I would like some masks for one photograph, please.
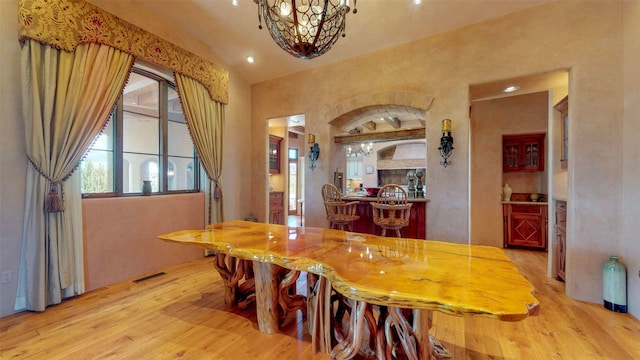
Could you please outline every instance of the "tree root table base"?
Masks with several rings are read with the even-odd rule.
[[[212,225],[202,230],[184,230],[158,236],[163,240],[200,247],[215,253],[215,267],[224,281],[226,304],[230,307],[244,308],[255,302],[258,326],[263,333],[275,333],[289,316],[299,310],[307,317],[314,352],[330,353],[333,359],[346,359],[368,357],[384,360],[408,359],[415,360],[430,360],[432,352],[440,354],[441,346],[429,334],[432,310],[456,316],[481,316],[503,321],[520,321],[538,313],[540,305],[533,295],[534,288],[521,274],[502,249],[487,246],[459,244],[430,240],[389,238],[366,234],[311,227],[293,227],[236,220]],[[296,281],[302,273],[309,274],[307,297],[296,292]]]
[[[309,318],[308,323],[309,331],[312,337],[312,348],[315,353],[330,353],[332,359],[341,360],[351,359],[357,356],[381,360],[407,359],[412,360],[426,360],[434,358],[446,358],[450,356],[438,341],[430,338],[429,331],[431,327],[432,312],[428,310],[412,309],[369,304],[365,302],[349,299],[336,292],[326,278],[308,274],[307,279],[309,290],[307,302]],[[431,347],[434,340],[438,345],[437,352]]]
[[[296,294],[296,282],[300,275],[300,271],[292,271],[273,264],[244,260],[219,253],[215,255],[215,267],[223,280],[225,292],[225,303],[231,308],[245,309],[255,301],[259,330],[265,333],[276,333],[289,314],[298,310],[303,311],[303,316],[308,317],[308,325],[314,352],[330,353],[332,358],[342,360],[350,359],[359,354],[380,360],[404,359],[415,360],[431,359],[426,355],[432,353],[428,331],[431,326],[431,311],[374,305],[344,297],[333,289],[326,278],[307,273],[308,297]]]
[[[215,256],[215,267],[223,281],[225,292],[225,304],[231,308],[246,309],[251,303],[256,302],[257,319],[260,331],[267,333],[274,333],[278,331],[280,325],[285,321],[288,314],[300,309],[306,317],[307,306],[305,297],[296,293],[296,282],[300,275],[300,271],[294,271],[272,264],[239,259],[218,252]]]

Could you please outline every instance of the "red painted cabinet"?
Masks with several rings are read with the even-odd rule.
[[[269,223],[274,224],[284,224],[284,215],[283,217],[284,209],[284,199],[283,192],[269,192]]]
[[[544,157],[544,143],[545,133],[537,134],[511,135],[503,135],[503,172],[529,172],[544,171],[545,166]]]
[[[426,239],[426,232],[427,228],[426,223],[427,210],[426,207],[427,203],[423,201],[413,202],[410,214],[410,221],[408,226],[400,230],[402,237],[405,238]],[[373,216],[371,204],[372,201],[362,200],[358,203],[357,214],[361,217],[353,225],[353,231],[363,233],[378,235],[382,234],[382,229],[373,222]],[[391,232],[387,231],[387,236],[393,236]],[[351,201],[349,199],[344,200]]]
[[[509,204],[503,204],[504,230],[504,247],[521,247],[543,249],[547,248],[547,205]]]

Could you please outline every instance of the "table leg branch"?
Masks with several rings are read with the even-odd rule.
[[[414,336],[413,327],[409,320],[404,315],[401,308],[394,307],[390,307],[389,312],[392,322],[405,354],[409,360],[423,360],[418,357],[416,340]]]
[[[397,359],[398,342],[398,338],[395,332],[395,323],[393,319],[387,311],[384,320],[384,337],[382,343],[384,344],[385,352],[386,359]]]
[[[273,264],[254,261],[253,264],[255,271],[256,303],[256,308],[259,331],[270,334],[278,332],[279,326],[279,310],[277,296],[278,298],[278,281],[277,276],[278,268]]]
[[[365,313],[367,306],[365,302],[353,300],[349,300],[351,304],[351,310],[349,322],[350,323],[349,330],[349,334],[346,340],[340,342],[333,349],[331,353],[331,358],[335,360],[346,360],[351,359],[356,355],[357,355],[360,349],[363,336],[362,335],[365,323]]]
[[[214,264],[215,268],[220,275],[223,281],[225,292],[225,303],[228,307],[232,307],[246,308],[248,304],[252,302],[254,298],[255,290],[254,286],[252,265],[250,261],[240,260],[232,256],[228,256],[222,253],[217,253],[215,257]]]
[[[240,260],[238,265],[241,269],[244,278],[238,278],[237,289],[237,293],[236,297],[237,299],[239,309],[246,309],[251,303],[255,302],[255,280],[253,270],[253,265],[252,261],[244,260]]]
[[[341,342],[345,340],[347,336],[345,334],[345,326],[348,332],[349,325],[344,322],[345,315],[348,314],[350,318],[352,309],[349,299],[336,292],[332,289],[331,300],[332,309],[331,318],[332,322],[333,336],[337,343]]]
[[[361,345],[360,353],[364,355],[369,358],[373,358],[376,354],[376,350],[377,346],[376,344],[377,318],[376,313],[379,313],[379,311],[375,311],[383,306],[367,304],[365,311],[364,317],[366,322],[367,328],[366,327],[367,333],[362,336],[367,336],[366,347],[364,347],[365,343]],[[363,337],[363,342],[365,339]]]
[[[306,318],[307,304],[306,297],[295,293],[296,282],[300,275],[300,271],[287,270],[283,268],[283,272],[287,271],[279,285],[279,292],[278,303],[281,309],[280,316],[280,321],[283,322],[289,313],[300,309]]]
[[[390,319],[388,319],[388,311],[386,306],[379,306],[379,310],[374,343],[375,341],[376,360],[383,360],[392,359],[392,347],[387,343],[388,335],[388,327],[390,327]]]
[[[308,289],[308,320],[309,332],[312,338],[312,349],[314,353],[330,353],[332,348],[331,323],[332,323],[331,306],[331,292],[332,290],[330,281],[323,277],[308,273],[307,277]]]
[[[413,331],[417,346],[418,359],[430,359],[433,351],[430,338],[429,331],[432,325],[432,311],[429,310],[413,309]]]

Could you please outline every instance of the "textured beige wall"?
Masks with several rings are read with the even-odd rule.
[[[621,260],[626,264],[628,273],[628,298],[629,310],[636,318],[640,318],[640,224],[638,220],[640,212],[640,144],[638,140],[640,132],[640,82],[640,24],[640,1],[625,1],[624,6],[624,68],[625,72],[624,81],[624,92],[623,151],[623,187],[624,200],[623,209],[623,230],[622,239],[623,247],[617,253],[621,255]]]
[[[570,127],[570,153],[574,154],[569,166],[567,195],[569,203],[567,277],[566,288],[569,295],[579,299],[600,302],[602,289],[601,261],[613,250],[621,251],[622,215],[622,89],[622,2],[605,2],[564,1],[553,3],[402,46],[305,72],[253,85],[252,119],[256,127],[270,117],[304,113],[308,132],[314,133],[323,151],[318,168],[307,175],[306,208],[308,225],[322,225],[324,217],[319,192],[322,183],[330,181],[336,149],[332,142],[331,129],[324,114],[336,104],[360,94],[395,90],[412,91],[433,95],[434,102],[427,114],[428,178],[430,203],[428,221],[428,238],[459,242],[469,241],[469,85],[560,69],[570,69],[570,111],[575,120]],[[453,165],[445,169],[439,165],[439,156],[432,149],[437,147],[440,121],[444,118],[452,118],[456,150],[452,158]],[[253,139],[252,153],[258,158],[264,158],[264,140],[257,134]],[[261,177],[253,177],[252,189],[259,191]],[[630,182],[637,185],[639,180],[629,178]]]
[[[489,245],[501,247],[503,243],[502,190],[504,183],[509,183],[514,192],[527,193],[536,192],[547,193],[546,182],[548,163],[544,172],[526,173],[502,173],[502,135],[533,133],[546,133],[548,120],[548,97],[547,92],[538,93],[477,102],[473,103],[473,116],[470,122],[471,144],[471,243],[476,244]]]
[[[185,229],[200,229],[204,227],[205,197],[203,193],[194,194],[90,199],[82,200],[85,265],[85,284],[88,291],[121,281],[162,270],[170,266],[203,257],[205,253],[200,248],[165,242],[157,239],[157,235]]]
[[[250,206],[251,191],[249,190],[252,170],[252,164],[256,162],[251,156],[251,149],[246,143],[250,137],[249,132],[251,128],[251,88],[240,75],[234,72],[230,72],[229,103],[226,107],[224,137],[222,184],[224,196],[223,200],[225,220],[244,219],[250,212],[257,213]]]
[[[18,1],[3,1],[0,13],[0,67],[0,115],[2,113],[0,137],[0,271],[12,271],[12,281],[5,284],[0,284],[0,316],[11,313],[13,308],[17,283],[19,258],[25,197],[25,181],[28,161],[25,152],[24,127],[21,120],[22,112],[21,108],[20,65],[20,48],[17,40],[18,32],[17,21]]]

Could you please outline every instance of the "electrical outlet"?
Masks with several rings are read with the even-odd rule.
[[[10,283],[12,280],[12,271],[10,270],[4,270],[6,271],[2,271],[1,274],[0,283],[4,284],[6,283]]]

